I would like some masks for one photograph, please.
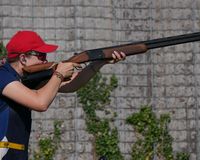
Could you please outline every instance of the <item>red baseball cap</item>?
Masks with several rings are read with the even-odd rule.
[[[18,31],[10,40],[6,46],[7,52],[7,58],[16,58],[19,54],[26,53],[30,51],[35,51],[43,53],[47,53],[55,51],[58,47],[57,45],[49,44],[45,43],[42,39],[36,32],[30,31]]]

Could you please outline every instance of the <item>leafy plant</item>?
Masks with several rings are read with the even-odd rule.
[[[111,129],[110,125],[109,124],[112,120],[113,117],[109,119],[110,118],[101,118],[96,115],[96,110],[104,110],[106,114],[106,112],[104,109],[106,104],[107,106],[110,102],[110,98],[112,90],[117,87],[117,80],[115,76],[112,76],[109,80],[101,75],[101,73],[98,73],[94,78],[90,80],[90,81],[86,86],[82,88],[77,92],[79,99],[80,102],[83,106],[86,116],[86,120],[87,128],[88,132],[94,135],[94,139],[95,143],[94,146],[96,150],[96,152],[98,156],[99,157],[103,156],[110,160],[123,160],[123,158],[120,152],[118,145],[118,133],[116,128],[115,127]],[[117,116],[114,113],[113,116]]]
[[[3,42],[0,42],[0,60],[5,57],[6,57],[7,53],[5,46],[4,46]]]
[[[51,136],[50,136],[43,138],[42,137],[39,141],[39,147],[38,151],[34,151],[33,158],[33,160],[53,160],[53,158],[60,144],[61,140],[61,129],[62,121],[55,121],[54,124],[54,130],[52,138]]]
[[[161,160],[189,160],[189,155],[186,153],[178,153],[174,158],[172,146],[172,142],[173,140],[168,131],[168,125],[170,121],[170,117],[169,114],[164,114],[160,115],[160,118],[157,118],[155,114],[152,111],[151,107],[147,105],[148,106],[142,106],[139,112],[133,114],[126,119],[126,123],[133,125],[134,128],[136,133],[137,141],[133,144],[132,149],[132,160],[150,160],[156,157]]]
[[[189,160],[189,154],[188,153],[180,152],[176,154],[176,160]]]
[[[0,42],[0,65],[4,64],[6,60],[7,52],[5,46],[4,47],[3,42]]]

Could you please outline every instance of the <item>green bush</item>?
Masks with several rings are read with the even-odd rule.
[[[172,147],[172,143],[173,139],[169,133],[168,130],[168,125],[170,121],[170,117],[169,114],[162,114],[158,119],[156,116],[153,112],[150,106],[146,105],[148,106],[142,106],[139,112],[133,114],[126,119],[127,123],[132,125],[135,130],[136,134],[137,141],[133,144],[132,149],[132,160],[150,160],[154,158],[155,156],[159,160],[189,160],[189,154],[185,153],[179,153],[178,152],[176,156],[174,156]]]
[[[56,151],[60,145],[61,139],[61,126],[63,122],[61,121],[55,121],[54,124],[54,129],[53,136],[48,136],[40,139],[39,142],[39,146],[37,147],[39,147],[37,151],[34,151],[33,155],[33,159],[31,160],[53,160],[54,154],[55,156]]]
[[[7,53],[6,49],[3,43],[4,42],[0,42],[0,60],[6,57]]]
[[[101,118],[96,115],[96,110],[102,110],[103,109],[107,115],[109,111],[104,110],[105,105],[109,105],[110,101],[111,92],[117,87],[117,80],[115,76],[112,76],[109,80],[104,77],[99,73],[93,78],[90,81],[86,86],[82,88],[77,92],[78,94],[79,100],[82,105],[86,115],[86,120],[87,128],[88,132],[94,135],[95,142],[94,146],[96,153],[99,157],[104,156],[109,160],[123,160],[123,158],[120,152],[118,145],[119,140],[118,139],[118,132],[116,128],[111,128],[109,124],[113,119],[116,115],[115,112],[113,115],[110,119],[106,118]]]

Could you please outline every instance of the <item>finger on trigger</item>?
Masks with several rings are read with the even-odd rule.
[[[82,68],[82,66],[78,63],[73,63],[73,67],[77,67],[80,68],[78,67]]]
[[[79,71],[83,69],[84,68],[80,65],[82,64],[74,63],[73,66],[75,70]]]

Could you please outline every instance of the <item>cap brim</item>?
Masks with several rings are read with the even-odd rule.
[[[58,47],[57,45],[48,44],[44,44],[44,45],[39,47],[35,49],[32,49],[35,51],[44,53],[48,53],[56,51]]]

